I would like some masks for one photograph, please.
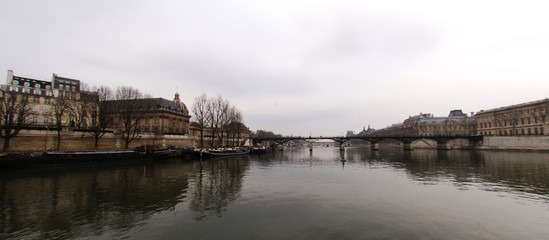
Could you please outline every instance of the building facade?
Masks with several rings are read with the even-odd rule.
[[[6,84],[0,86],[0,91],[15,93],[22,95],[28,95],[28,105],[31,111],[28,121],[30,127],[39,128],[44,128],[55,127],[57,124],[55,112],[60,112],[62,116],[58,114],[60,118],[60,122],[62,126],[83,128],[94,121],[92,116],[96,116],[99,108],[99,95],[95,92],[81,91],[79,80],[63,77],[53,74],[52,81],[39,80],[15,75],[12,70],[8,70],[6,80]]]
[[[512,136],[535,135],[547,135],[549,108],[549,99],[544,99],[535,101],[487,110],[482,110],[476,114],[478,134],[488,136]]]
[[[127,116],[125,112],[120,110],[125,108],[129,104],[133,104],[136,106],[133,110],[132,117],[137,125],[134,130],[144,134],[150,134],[163,135],[167,134],[174,135],[188,135],[189,131],[189,123],[190,117],[189,112],[185,104],[179,99],[179,93],[176,93],[173,101],[161,98],[151,98],[128,100],[111,100],[102,102],[108,124],[108,128],[111,128],[115,131],[123,131],[123,118]],[[136,101],[132,103],[129,101]]]

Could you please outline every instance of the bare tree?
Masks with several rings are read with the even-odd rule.
[[[218,97],[214,99],[208,99],[206,110],[207,114],[207,118],[208,126],[210,129],[212,135],[211,144],[213,146],[215,146],[215,139],[217,135],[221,135],[221,142],[222,140],[222,126],[224,119],[223,113],[224,114],[227,112],[228,106],[228,101],[224,100],[222,96],[218,94]]]
[[[102,110],[104,110],[103,103],[100,103],[100,107],[98,108],[93,107],[90,114],[91,120],[88,128],[86,128],[86,131],[94,137],[94,148],[97,149],[99,144],[99,140],[106,134],[106,129],[109,124],[108,119],[106,116],[106,112]]]
[[[233,109],[231,118],[233,129],[233,145],[235,145],[235,137],[236,139],[236,146],[240,146],[240,140],[243,123],[242,113],[237,109],[234,106]]]
[[[30,107],[28,103],[29,97],[27,94],[19,94],[14,92],[6,91],[0,91],[0,127],[1,125],[0,137],[4,139],[3,151],[9,151],[9,146],[10,140],[17,135],[24,127],[28,126],[27,119],[30,114]]]
[[[113,91],[108,86],[102,85],[97,90],[97,95],[98,99],[92,100],[98,102],[97,106],[92,105],[88,108],[90,109],[89,114],[90,120],[88,126],[85,128],[88,133],[94,137],[94,148],[97,149],[99,144],[100,139],[107,133],[107,128],[110,124],[109,118],[107,116],[107,106],[104,101],[109,100],[113,100],[114,96]]]
[[[207,96],[204,92],[203,94],[199,96],[194,99],[192,111],[197,123],[199,128],[200,128],[200,147],[204,147],[204,128],[206,127],[207,119],[207,107],[208,101]]]
[[[228,128],[228,127],[230,123],[230,111],[231,107],[229,101],[221,98],[221,96],[219,96],[217,100],[216,100],[218,108],[219,120],[219,126],[220,144],[223,145],[224,138],[224,134],[227,133],[228,136]],[[227,138],[227,144],[228,142],[228,137]]]
[[[100,102],[110,100],[114,100],[115,98],[115,96],[113,90],[107,86],[103,85],[98,88],[97,89],[99,96],[99,100]]]
[[[140,123],[143,118],[146,111],[145,106],[139,103],[139,99],[143,99],[143,94],[137,89],[130,87],[123,86],[118,88],[116,92],[115,99],[118,100],[116,106],[117,110],[120,114],[120,118],[122,126],[122,138],[125,142],[125,147],[128,148],[131,141],[132,141],[140,137],[139,133],[139,129]]]
[[[66,125],[68,120],[70,119],[65,119],[65,115],[70,106],[71,101],[63,96],[60,96],[54,100],[52,104],[53,110],[53,122],[57,132],[57,143],[56,147],[58,151],[60,150],[61,136],[62,128]]]

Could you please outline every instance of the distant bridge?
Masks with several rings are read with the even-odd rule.
[[[264,141],[272,141],[281,145],[289,141],[294,141],[299,140],[311,143],[320,140],[331,140],[340,143],[340,149],[344,148],[344,143],[351,140],[358,139],[370,142],[372,150],[378,150],[379,146],[378,143],[384,140],[394,140],[402,142],[405,150],[413,150],[412,144],[419,140],[434,140],[437,144],[437,149],[449,149],[448,143],[453,140],[460,139],[468,140],[471,145],[480,144],[483,140],[483,135],[456,135],[452,136],[448,135],[449,136],[357,136],[345,137],[341,136],[331,137],[300,137],[302,136],[294,137],[257,137],[251,138],[254,144],[263,142]]]

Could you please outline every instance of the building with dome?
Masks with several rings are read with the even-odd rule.
[[[124,116],[121,106],[129,105],[132,100],[132,105],[136,106],[133,110],[132,114],[137,126],[135,129],[142,134],[154,134],[185,135],[189,133],[189,123],[190,117],[189,112],[185,104],[180,100],[179,93],[176,93],[173,101],[161,98],[151,98],[128,100],[118,100],[104,101],[102,104],[109,123],[109,127],[116,131],[122,131],[122,119]]]

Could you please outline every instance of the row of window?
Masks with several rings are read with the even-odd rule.
[[[537,117],[532,118],[528,117],[529,118],[525,118],[517,119],[513,121],[512,120],[500,122],[496,123],[497,127],[512,127],[514,122],[514,126],[530,124],[539,124],[540,122]],[[492,122],[489,122],[485,123],[479,123],[479,128],[481,129],[492,128]],[[533,118],[533,122],[532,120]]]
[[[59,84],[59,85],[58,89],[62,89],[70,91],[78,91],[78,87],[75,85],[69,85]],[[32,87],[38,90],[42,89],[42,85],[38,84],[34,84]],[[29,88],[31,87],[31,84],[32,83],[24,81],[26,82],[23,82],[23,86]],[[17,86],[19,85],[19,81],[17,80],[13,80],[12,83],[13,85]],[[45,89],[49,90],[51,89],[51,85],[45,85]]]
[[[543,135],[545,134],[544,129],[540,127],[541,128],[533,128],[509,130],[499,130],[497,133],[498,136],[527,135]],[[482,131],[481,134],[484,135],[488,136],[492,136],[494,131]]]
[[[8,89],[8,91],[16,92],[20,93],[24,93],[40,95],[49,96],[53,96],[53,92],[50,90],[43,90],[30,88],[22,87],[9,86]]]

